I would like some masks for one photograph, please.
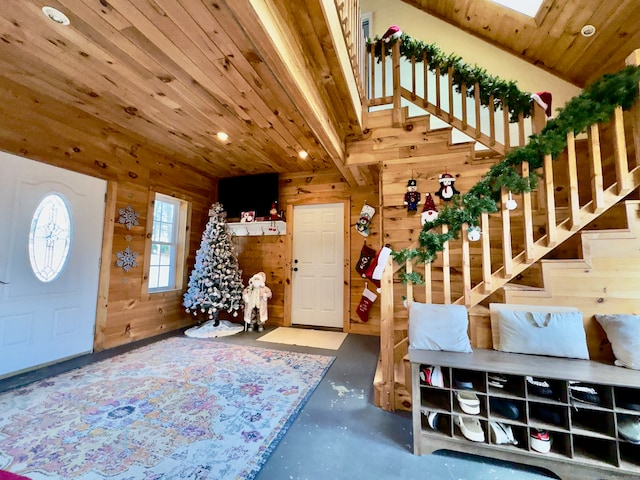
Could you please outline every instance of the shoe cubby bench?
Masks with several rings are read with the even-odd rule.
[[[412,382],[414,454],[421,455],[442,449],[458,451],[541,467],[551,471],[563,479],[593,479],[640,478],[640,446],[624,427],[631,422],[635,433],[640,427],[633,422],[640,421],[640,371],[633,370],[591,361],[508,353],[491,350],[476,349],[471,353],[419,350],[409,348]],[[460,378],[465,378],[464,391],[475,393],[480,403],[480,412],[474,416],[462,410],[460,403]],[[490,434],[490,422],[497,422],[510,429],[518,445],[498,443],[495,436]],[[591,386],[597,391],[597,404],[577,400],[573,382]],[[420,372],[430,366],[439,366],[443,378],[431,385],[421,379]],[[466,438],[461,431],[463,419],[482,427],[484,440],[468,431]],[[539,453],[539,439],[534,436],[540,429],[549,433],[550,447],[548,453]],[[553,393],[540,396],[540,390],[531,380],[544,379]],[[497,387],[494,379],[497,375],[506,381]],[[511,404],[512,410],[498,409],[494,406]]]

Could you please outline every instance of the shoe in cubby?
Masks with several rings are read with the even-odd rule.
[[[550,434],[547,430],[535,429],[532,428],[530,431],[530,445],[531,449],[539,453],[545,454],[550,452],[551,450],[552,439]]]
[[[468,391],[461,390],[463,391],[456,391],[455,396],[462,411],[467,414],[474,415],[480,414],[481,409],[480,406],[480,401],[478,397],[475,393]]]
[[[424,385],[432,386],[442,388],[444,388],[444,376],[442,370],[440,366],[432,366],[422,365],[420,371],[420,383]]]
[[[540,397],[551,398],[557,397],[556,396],[550,383],[548,380],[542,378],[538,378],[530,376],[526,376],[527,389],[529,393]]]
[[[495,413],[504,417],[511,420],[517,420],[520,415],[520,410],[515,402],[507,399],[496,397],[490,397],[489,402],[491,414]]]
[[[533,403],[529,403],[529,415],[532,423],[540,423],[554,427],[559,427],[564,429],[568,429],[568,420],[566,407],[560,406],[550,405],[542,403]]]
[[[619,437],[630,443],[638,445],[640,442],[640,416],[634,415],[618,414],[618,431]]]
[[[572,402],[578,401],[595,405],[601,405],[601,398],[596,388],[592,385],[576,381],[569,381],[569,396]]]
[[[518,445],[518,442],[514,435],[511,425],[493,421],[489,421],[489,425],[490,437],[491,443],[499,445],[507,444],[508,445]]]
[[[459,415],[455,417],[454,422],[458,427],[465,438],[472,441],[477,442],[485,442],[485,435],[480,420],[474,417],[467,417]]]

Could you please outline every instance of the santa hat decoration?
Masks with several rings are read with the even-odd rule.
[[[402,33],[401,29],[396,25],[391,25],[383,35],[380,39],[386,43],[387,43],[400,37]]]
[[[531,95],[532,100],[533,100],[544,109],[548,120],[552,118],[552,94],[549,92],[538,92]]]
[[[444,173],[439,175],[439,183],[451,182],[455,181],[454,176],[448,173]]]
[[[438,211],[436,207],[432,195],[429,193],[425,193],[425,203],[421,215],[421,224],[424,225],[428,221],[432,222],[436,220],[438,216]]]

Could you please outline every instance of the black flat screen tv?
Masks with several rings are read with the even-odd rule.
[[[223,206],[227,214],[228,221],[239,221],[242,212],[251,211],[255,211],[256,217],[268,217],[272,204],[278,200],[278,174],[274,173],[253,175],[223,178],[219,180],[218,187],[218,200]]]

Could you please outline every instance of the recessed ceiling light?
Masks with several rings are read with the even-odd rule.
[[[299,157],[302,159],[306,159],[308,157],[308,153],[304,150],[300,150],[302,151],[299,151]]]
[[[56,23],[62,25],[66,26],[70,24],[70,20],[65,14],[53,7],[48,6],[44,6],[42,9],[43,14]]]
[[[590,37],[594,35],[596,31],[596,27],[592,25],[586,25],[582,27],[581,31],[581,35],[585,37]]]
[[[224,142],[224,141],[228,140],[229,136],[227,133],[223,132],[218,132],[217,135],[216,135],[219,140]]]

